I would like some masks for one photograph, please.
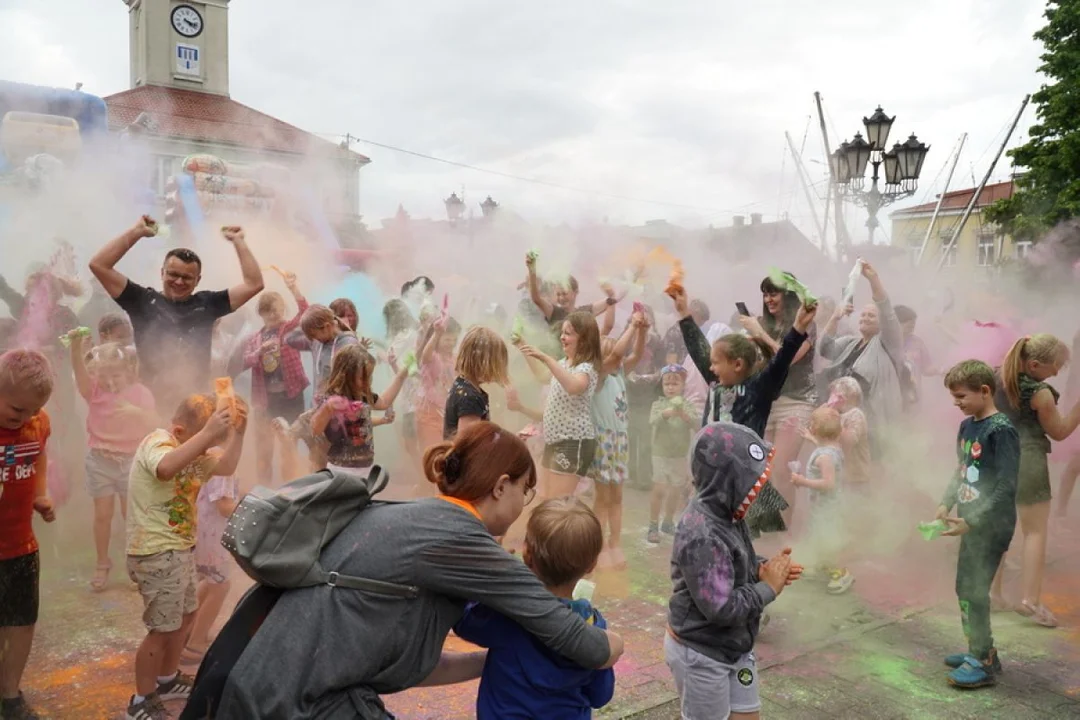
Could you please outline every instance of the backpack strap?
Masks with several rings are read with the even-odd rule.
[[[335,572],[321,572],[321,583],[333,587],[339,587],[410,599],[417,597],[420,590],[416,587],[339,574]]]

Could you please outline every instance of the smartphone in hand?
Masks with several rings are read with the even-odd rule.
[[[751,314],[747,307],[745,303],[741,302],[737,302],[735,303],[738,313],[743,316],[748,318]]]

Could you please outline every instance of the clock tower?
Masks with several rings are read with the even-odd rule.
[[[129,9],[131,86],[135,88],[147,85],[161,86],[227,96],[229,92],[228,57],[228,0],[123,0]]]

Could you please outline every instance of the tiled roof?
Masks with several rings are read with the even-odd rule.
[[[1011,197],[1014,192],[1014,184],[1012,180],[1004,182],[986,185],[980,195],[975,207],[979,208],[987,206],[999,200]],[[966,209],[977,188],[969,188],[946,193],[942,205],[942,211]],[[937,199],[936,201],[894,211],[890,216],[899,216],[933,212],[937,204]]]
[[[124,129],[145,112],[153,122],[150,134],[161,136],[232,145],[245,148],[301,154],[313,153],[326,155],[346,153],[338,145],[223,96],[161,86],[145,85],[104,98],[108,109],[110,129]],[[362,165],[371,161],[365,156],[349,151]]]

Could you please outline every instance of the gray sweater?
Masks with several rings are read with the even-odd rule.
[[[900,383],[900,368],[905,361],[902,329],[890,301],[886,299],[875,303],[878,309],[880,331],[869,342],[853,365],[853,370],[868,382],[870,387],[869,397],[864,398],[864,407],[871,419],[878,422],[896,420],[903,410],[903,400]],[[839,366],[858,346],[862,337],[856,335],[837,338],[826,336],[819,340],[819,350],[821,355]]]
[[[586,622],[548,592],[522,562],[500,548],[480,521],[463,508],[435,498],[407,503],[378,503],[364,510],[323,552],[320,562],[325,569],[376,580],[418,586],[421,593],[411,600],[324,586],[287,591],[277,603],[231,673],[215,720],[354,720],[386,717],[376,694],[396,693],[421,683],[436,666],[448,631],[462,616],[466,600],[477,601],[515,621],[547,646],[584,667],[599,668],[609,659],[607,634]]]

